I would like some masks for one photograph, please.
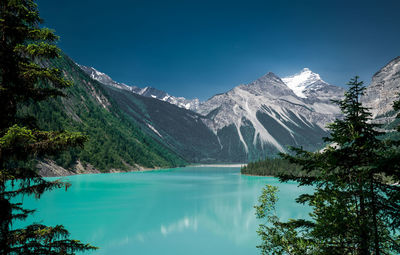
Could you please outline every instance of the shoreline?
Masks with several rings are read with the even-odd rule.
[[[78,166],[77,171],[73,171],[65,169],[55,164],[55,162],[49,161],[40,162],[39,174],[43,177],[64,177],[77,175],[98,174],[122,173],[141,172],[146,172],[172,169],[181,168],[182,166],[173,167],[167,168],[155,167],[157,168],[145,168],[131,169],[127,171],[124,171],[116,169],[111,169],[105,172],[102,172],[97,169],[90,167],[86,169],[79,163]],[[248,163],[234,163],[232,164],[190,164],[182,167],[198,167],[196,168],[206,167],[227,168],[236,167],[240,168],[246,166]]]
[[[277,178],[275,176],[267,175],[262,175],[248,174],[244,174],[240,173],[241,175],[248,176],[263,177],[272,177]]]
[[[132,167],[126,171],[118,169],[111,169],[103,172],[97,169],[90,165],[85,168],[79,161],[73,170],[66,169],[58,165],[54,161],[48,160],[39,162],[37,166],[38,170],[38,174],[43,177],[62,177],[87,174],[102,174],[119,173],[140,172],[155,171],[163,169],[173,169],[171,168],[163,168],[159,167],[151,168],[147,168],[139,166],[138,165],[136,169]],[[178,167],[173,167],[176,168]]]
[[[242,167],[247,165],[247,163],[238,163],[234,164],[198,164],[188,165],[188,167],[218,167],[222,168],[235,167]]]
[[[155,168],[153,169],[149,169],[133,170],[123,171],[117,170],[113,170],[105,172],[96,171],[78,172],[68,171],[68,173],[64,173],[63,175],[56,175],[48,176],[41,175],[42,177],[49,178],[47,177],[55,178],[59,178],[71,176],[82,175],[101,174],[105,174],[122,173],[141,172],[147,172],[161,170],[165,168]]]

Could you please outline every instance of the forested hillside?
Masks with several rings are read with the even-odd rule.
[[[77,149],[64,152],[58,157],[53,159],[57,164],[72,170],[79,159],[85,168],[88,164],[101,171],[108,171],[112,169],[125,170],[130,170],[144,168],[167,167],[174,167],[184,165],[185,161],[164,145],[144,133],[139,127],[129,120],[125,114],[121,112],[114,102],[107,94],[99,83],[93,80],[85,74],[68,56],[64,55],[50,64],[62,70],[66,78],[73,82],[73,86],[66,90],[67,97],[54,99],[42,103],[29,105],[23,110],[38,118],[38,125],[41,129],[50,130],[59,130],[78,131],[88,136],[89,140],[81,151]]]
[[[169,145],[173,150],[177,152],[190,162],[225,162],[229,161],[229,157],[224,157],[221,152],[221,147],[217,138],[207,127],[203,121],[206,118],[194,112],[181,108],[169,103],[117,89],[113,87],[105,85],[104,88],[109,94],[118,104],[121,110],[127,113],[132,121],[137,123],[146,129],[148,134],[153,134],[155,138]]]

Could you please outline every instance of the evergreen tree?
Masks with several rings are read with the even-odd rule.
[[[12,229],[12,223],[16,220],[23,220],[34,211],[24,209],[20,203],[14,203],[11,199],[25,195],[34,195],[39,198],[45,191],[62,187],[68,188],[69,184],[59,181],[46,181],[36,173],[36,159],[58,153],[71,147],[82,146],[87,138],[78,133],[42,131],[38,129],[33,118],[18,114],[19,109],[25,104],[42,101],[52,97],[64,96],[62,89],[69,87],[71,83],[64,79],[61,71],[50,66],[50,60],[59,56],[59,50],[55,44],[58,38],[50,29],[40,27],[42,21],[38,13],[37,6],[33,0],[0,0],[0,100],[1,104],[0,117],[0,254],[74,254],[74,252],[95,249],[95,247],[73,240],[68,239],[69,233],[61,226],[49,227],[39,224],[34,224],[22,229]]]
[[[312,208],[311,219],[298,219],[285,222],[280,222],[278,218],[273,216],[273,200],[274,190],[264,190],[263,194],[260,199],[261,203],[257,208],[259,218],[266,218],[273,226],[261,225],[259,233],[263,239],[263,243],[260,247],[267,248],[275,254],[400,254],[400,246],[399,230],[400,222],[400,187],[392,184],[400,181],[400,150],[396,142],[378,139],[383,134],[377,131],[379,126],[371,123],[371,114],[359,101],[364,89],[363,83],[356,76],[348,83],[349,88],[343,100],[337,101],[344,115],[343,119],[337,120],[329,126],[331,133],[330,137],[324,139],[331,144],[321,152],[308,152],[301,149],[294,149],[295,155],[282,154],[283,158],[301,166],[305,176],[296,176],[282,173],[279,177],[281,181],[297,181],[300,186],[314,186],[316,191],[312,194],[304,194],[297,198],[298,203],[307,204]]]

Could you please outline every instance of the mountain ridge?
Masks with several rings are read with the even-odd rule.
[[[176,102],[166,101],[168,93],[149,87],[141,88],[139,92],[127,93],[120,93],[121,87],[114,84],[103,83],[113,98],[125,112],[147,132],[155,138],[167,144],[190,162],[214,163],[219,162],[245,162],[262,158],[267,155],[272,156],[279,152],[288,152],[288,146],[302,147],[308,150],[317,150],[324,145],[322,137],[328,135],[327,124],[332,122],[341,116],[339,107],[330,100],[341,99],[346,89],[326,83],[318,74],[313,72],[308,68],[304,68],[300,72],[288,77],[281,78],[272,72],[268,72],[264,75],[249,83],[236,86],[226,92],[217,94],[202,103],[198,101],[196,107],[185,107]],[[194,136],[196,132],[203,133],[201,137]]]
[[[192,110],[196,109],[200,103],[199,99],[196,98],[192,99],[187,99],[183,97],[177,97],[169,95],[167,92],[148,86],[141,88],[136,86],[132,86],[114,81],[111,77],[104,73],[99,71],[93,67],[89,67],[77,64],[77,65],[93,79],[98,81],[103,84],[115,87],[121,89],[129,91],[146,97],[150,97],[154,98],[173,104],[177,105],[179,107]]]
[[[205,140],[215,145],[216,140],[220,150],[207,154],[211,162],[218,162],[218,156],[222,161],[232,161],[239,158],[243,161],[260,158],[268,154],[272,155],[278,152],[287,152],[287,146],[304,146],[312,150],[322,146],[322,136],[327,135],[325,125],[336,117],[339,110],[329,103],[318,100],[312,104],[307,103],[303,98],[297,96],[291,88],[278,76],[271,71],[250,83],[239,85],[224,93],[215,95],[208,100],[200,103],[192,110],[203,117],[194,118],[191,113],[184,113],[188,116],[183,119],[176,115],[182,114],[176,109],[168,107],[174,113],[168,120],[158,114],[168,106],[163,106],[158,103],[132,95],[131,96],[119,94],[114,90],[109,92],[120,102],[120,106],[147,130],[154,133],[158,138],[162,139],[172,134],[175,140],[167,139],[169,144],[182,153],[188,156],[188,151],[195,151],[183,143],[179,145],[174,142],[181,140],[180,136],[175,134],[173,129],[166,130],[165,126],[175,127],[187,125],[191,125],[194,130],[202,130],[204,125],[213,133],[206,136]],[[153,89],[145,88],[135,94],[171,103],[162,98],[169,94]],[[138,106],[138,101],[145,105],[147,110],[143,111]],[[192,141],[193,144],[203,147],[200,141]],[[109,87],[120,88],[112,84],[102,83]],[[332,109],[320,106],[328,103]],[[150,110],[156,105],[161,108],[157,110]],[[160,122],[158,118],[164,119],[164,125]],[[172,119],[180,124],[170,123]],[[192,124],[200,120],[202,124]],[[324,108],[322,114],[320,108]],[[142,121],[147,119],[147,123]],[[308,139],[303,138],[308,135]],[[193,153],[189,153],[193,158]]]

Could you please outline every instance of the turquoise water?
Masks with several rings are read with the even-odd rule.
[[[61,189],[46,193],[40,200],[28,197],[23,198],[26,207],[39,210],[26,222],[40,222],[47,225],[63,224],[71,233],[71,237],[101,247],[92,254],[175,254],[260,254],[256,246],[259,242],[256,232],[259,222],[255,216],[254,206],[264,184],[271,184],[279,187],[278,213],[282,218],[305,217],[308,211],[293,201],[303,191],[294,184],[281,184],[273,177],[264,177],[242,176],[239,168],[188,167],[168,170],[145,172],[81,175],[64,178],[73,184],[67,192]]]

